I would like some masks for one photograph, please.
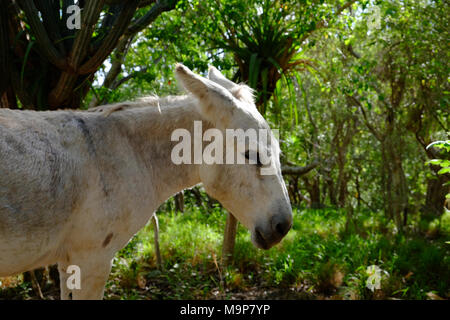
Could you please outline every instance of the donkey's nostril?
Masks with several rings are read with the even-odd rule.
[[[285,227],[282,223],[278,223],[276,226],[276,231],[280,234],[284,234],[285,228]]]
[[[278,234],[282,236],[284,236],[289,231],[291,227],[292,221],[291,219],[285,218],[282,219],[278,218],[279,219],[274,219],[273,224],[274,228],[273,230]]]
[[[289,222],[286,222],[282,223],[278,223],[276,227],[276,230],[279,234],[284,235],[289,231],[290,227],[290,223]]]

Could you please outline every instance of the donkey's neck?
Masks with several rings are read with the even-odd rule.
[[[176,193],[184,189],[200,183],[199,166],[195,164],[184,164],[176,165],[171,158],[171,154],[174,147],[180,141],[171,141],[172,132],[177,129],[187,129],[190,133],[192,145],[194,137],[194,121],[202,121],[203,131],[212,125],[203,119],[195,106],[196,100],[190,97],[174,97],[173,100],[159,99],[159,106],[152,106],[156,102],[152,101],[148,107],[131,108],[121,112],[116,113],[118,120],[127,122],[129,130],[127,130],[132,132],[132,137],[136,137],[134,148],[145,162],[146,167],[150,170],[151,178],[151,188],[159,205]],[[192,146],[190,150],[195,150]]]

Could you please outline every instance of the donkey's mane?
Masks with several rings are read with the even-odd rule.
[[[108,116],[114,113],[122,111],[136,108],[149,107],[157,107],[161,113],[161,107],[173,107],[192,102],[195,98],[190,95],[171,95],[163,97],[159,97],[155,95],[141,97],[134,101],[129,101],[121,102],[98,106],[99,107],[90,108],[87,112],[101,112],[104,116]]]
[[[102,112],[106,117],[113,113],[133,108],[150,107],[157,107],[161,113],[161,107],[174,106],[174,107],[195,101],[195,97],[190,94],[188,95],[172,95],[161,97],[154,95],[145,96],[138,98],[134,101],[127,101],[103,105],[89,109],[88,112]],[[254,99],[254,90],[245,84],[241,83],[231,90],[232,94],[237,98],[247,103],[253,103]]]

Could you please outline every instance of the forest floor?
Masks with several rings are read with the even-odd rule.
[[[227,267],[221,267],[221,247],[226,217],[222,208],[218,206],[208,212],[193,205],[185,213],[163,212],[158,214],[160,225],[160,244],[163,263],[162,269],[157,268],[152,227],[149,223],[114,257],[112,270],[105,292],[105,299],[442,299],[450,299],[450,216],[447,212],[439,219],[435,219],[413,216],[409,227],[400,234],[395,226],[380,215],[364,211],[358,212],[352,217],[348,217],[345,211],[333,209],[310,209],[294,208],[294,224],[292,229],[281,243],[268,251],[258,250],[251,244],[249,232],[239,225],[233,263]],[[0,278],[0,299],[39,299],[30,283],[18,277]],[[58,299],[59,289],[51,280],[41,282],[42,292],[45,299]]]

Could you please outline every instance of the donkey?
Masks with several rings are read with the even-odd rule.
[[[202,183],[207,193],[218,200],[251,232],[254,245],[259,248],[268,249],[280,241],[292,226],[292,212],[287,191],[281,174],[278,142],[263,146],[270,155],[270,162],[276,169],[274,175],[260,175],[259,164],[232,165],[228,164],[174,164],[171,160],[171,151],[177,142],[170,139],[174,129],[183,128],[193,133],[193,121],[202,121],[204,129],[213,128],[223,131],[228,128],[269,128],[267,123],[256,109],[251,91],[247,86],[236,84],[227,79],[215,68],[211,66],[207,79],[195,74],[185,66],[177,63],[175,74],[190,95],[161,98],[151,98],[138,102],[121,103],[97,108],[97,112],[75,111],[57,111],[41,112],[0,109],[0,276],[8,276],[57,262],[61,282],[61,299],[102,299],[113,257],[152,216],[157,208],[168,198],[181,190]],[[80,287],[67,286],[72,266],[78,266],[80,271]]]

